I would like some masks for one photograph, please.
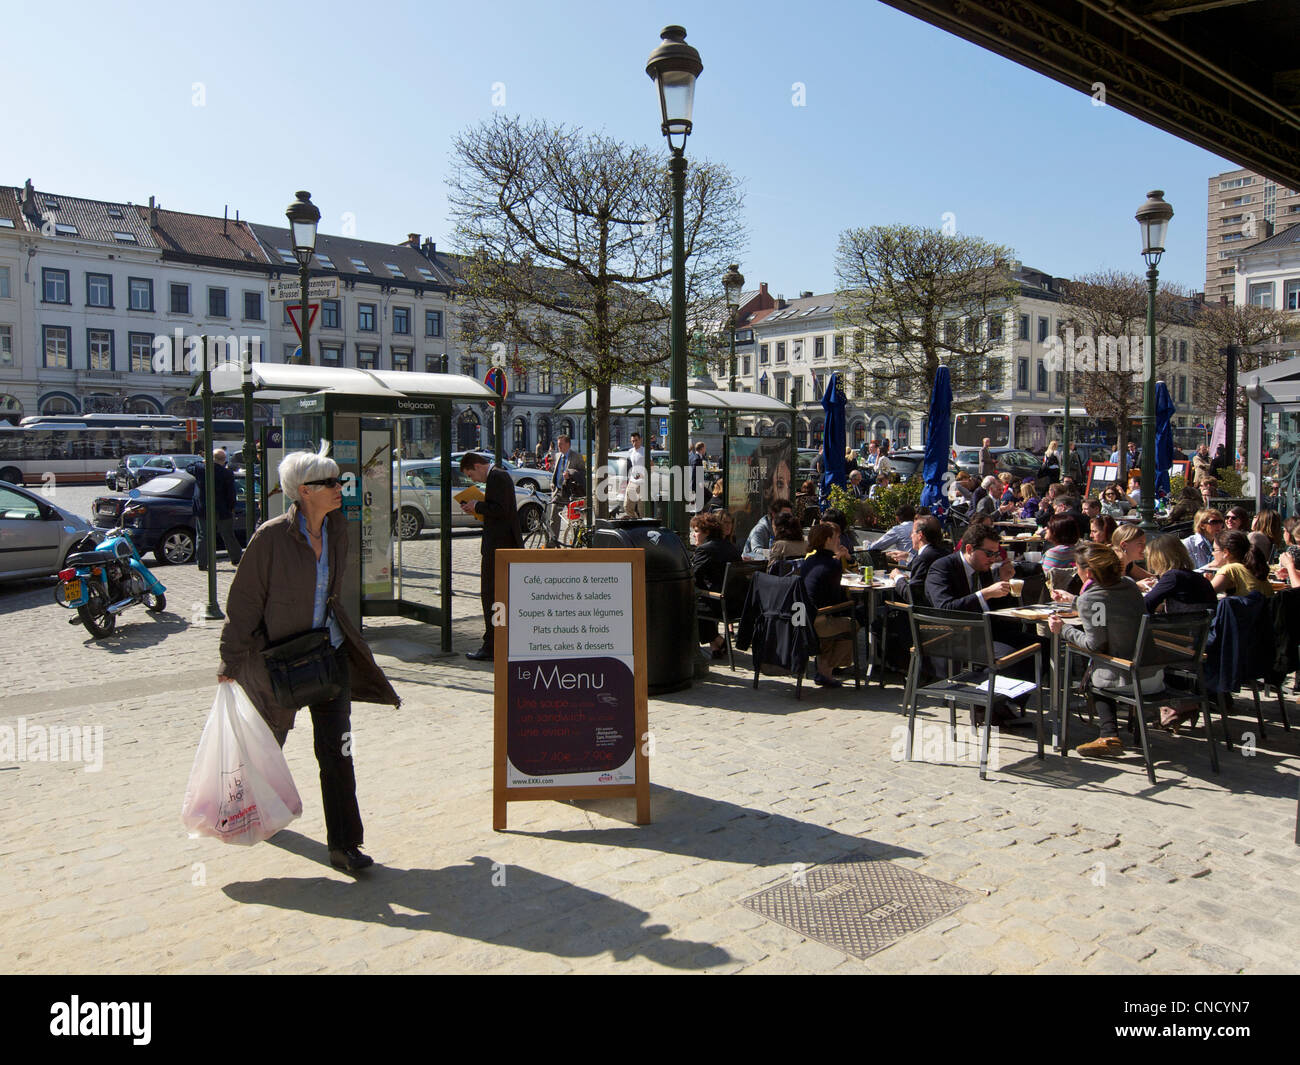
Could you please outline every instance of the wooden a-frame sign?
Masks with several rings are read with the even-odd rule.
[[[495,595],[504,608],[504,624],[495,627],[494,830],[507,828],[507,804],[516,801],[635,797],[637,825],[650,823],[644,551],[637,549],[502,549],[495,551]]]

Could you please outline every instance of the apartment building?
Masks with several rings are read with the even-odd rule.
[[[1241,250],[1271,236],[1276,231],[1300,221],[1300,194],[1277,184],[1273,180],[1248,170],[1240,169],[1214,175],[1208,179],[1206,276],[1204,292],[1208,301],[1234,303],[1236,296],[1236,260]]]
[[[1239,251],[1235,264],[1235,286],[1233,301],[1242,305],[1249,304],[1291,312],[1295,317],[1294,337],[1300,338],[1300,220],[1261,241]]]

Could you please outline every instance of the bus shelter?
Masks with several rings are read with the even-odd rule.
[[[441,627],[441,650],[451,651],[452,587],[452,494],[455,471],[440,466],[451,461],[453,406],[467,402],[495,401],[499,398],[482,383],[463,375],[364,370],[303,365],[253,363],[252,399],[279,405],[282,425],[264,441],[261,474],[268,517],[284,509],[274,478],[282,455],[295,450],[318,450],[325,441],[344,481],[343,510],[350,527],[344,602],[352,617],[403,616]],[[407,505],[419,508],[440,532],[436,566],[427,543],[416,539],[406,547],[395,533],[394,518]],[[410,477],[402,461],[411,424],[422,440],[437,439],[437,457],[423,461],[420,478]],[[213,395],[239,395],[244,389],[243,370],[236,364],[212,371]],[[436,576],[437,594],[434,603],[431,579]]]
[[[726,428],[723,434],[723,459],[724,499],[733,517],[737,542],[742,542],[774,497],[793,498],[797,460],[794,444],[796,409],[786,402],[760,394],[724,390],[688,388],[687,405],[690,413],[718,416]],[[653,419],[670,416],[671,391],[668,387],[647,385],[640,389],[623,386],[610,387],[610,415],[639,416],[644,417],[644,440],[648,449]],[[790,417],[790,434],[786,437],[735,436],[732,432],[735,416]],[[592,414],[597,399],[594,388],[570,395],[555,407],[556,413],[586,413],[587,465],[591,470],[592,448]],[[587,514],[591,514],[592,477],[587,478]]]
[[[1283,518],[1300,513],[1300,358],[1293,358],[1247,374],[1243,383],[1249,403],[1247,435],[1246,468],[1255,474],[1253,489],[1247,477],[1247,491],[1254,495],[1256,507],[1267,506],[1277,510]]]

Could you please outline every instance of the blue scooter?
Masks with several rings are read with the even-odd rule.
[[[58,572],[59,582],[54,600],[64,608],[76,611],[76,616],[69,619],[69,624],[82,623],[94,638],[101,638],[113,633],[118,613],[140,602],[153,614],[160,613],[166,609],[165,587],[142,562],[127,528],[118,527],[109,531],[95,550],[69,555],[66,568]]]

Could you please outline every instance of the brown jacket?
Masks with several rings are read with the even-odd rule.
[[[280,707],[275,701],[269,677],[260,652],[271,643],[312,629],[317,559],[313,550],[299,528],[299,509],[295,502],[284,515],[266,522],[257,530],[243,554],[228,594],[225,625],[220,639],[220,673],[238,681],[264,718],[276,729],[291,730],[298,708]],[[344,611],[340,598],[347,546],[347,523],[340,508],[326,516],[330,558],[328,602],[345,640],[351,676],[352,700],[400,706],[400,700],[372,656],[358,629]]]

